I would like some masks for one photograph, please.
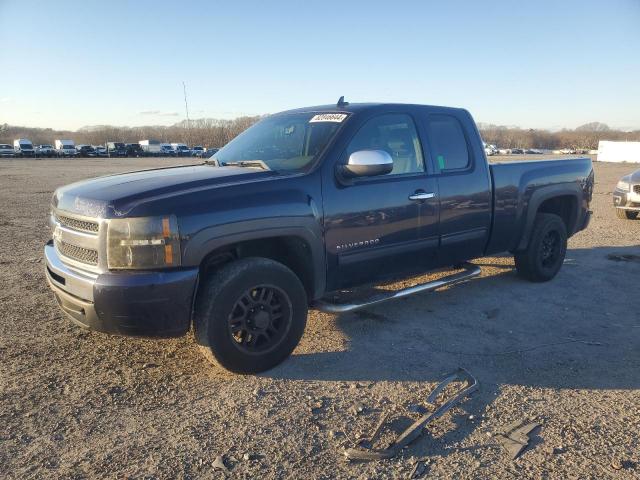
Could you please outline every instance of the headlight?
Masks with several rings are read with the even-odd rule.
[[[116,219],[109,220],[107,235],[107,263],[109,269],[150,269],[181,266],[180,241],[176,216],[166,216],[164,217],[147,217]]]
[[[622,180],[617,183],[616,188],[619,190],[625,191],[629,191],[630,189],[630,183],[625,181],[622,181]]]

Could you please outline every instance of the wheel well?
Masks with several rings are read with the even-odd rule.
[[[314,286],[313,264],[310,248],[306,241],[299,237],[293,236],[279,236],[245,241],[222,247],[210,252],[203,260],[200,265],[200,275],[205,276],[218,269],[223,265],[239,258],[254,257],[268,258],[282,263],[294,272],[303,284],[309,298],[313,298]]]
[[[574,195],[563,195],[561,196],[557,196],[546,200],[539,206],[538,211],[540,213],[550,213],[558,215],[563,221],[566,227],[568,236],[572,235],[577,220],[576,216],[577,206],[577,201]]]

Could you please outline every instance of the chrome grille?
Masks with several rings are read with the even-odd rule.
[[[640,194],[640,184],[638,184],[633,186],[633,191],[638,194]]]
[[[60,241],[56,241],[55,245],[58,251],[64,256],[77,261],[91,265],[98,265],[98,254],[97,250],[89,249],[70,244]]]
[[[57,221],[63,226],[73,229],[86,232],[94,233],[98,233],[99,229],[99,225],[97,222],[87,221],[56,214],[55,216]]]

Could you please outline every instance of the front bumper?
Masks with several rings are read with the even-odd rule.
[[[69,267],[61,261],[52,243],[45,245],[45,275],[58,303],[63,311],[75,322],[86,328],[107,333],[136,336],[155,337],[171,337],[183,335],[189,330],[193,302],[198,276],[198,268],[164,271],[142,272],[112,272],[100,274],[85,273]]]
[[[640,211],[640,194],[632,190],[630,191],[626,191],[620,190],[616,188],[613,193],[613,203],[616,208],[627,210],[636,211]]]

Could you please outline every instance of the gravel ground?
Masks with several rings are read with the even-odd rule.
[[[181,339],[157,341],[108,336],[76,328],[62,315],[45,283],[41,247],[50,236],[45,227],[51,193],[57,186],[91,176],[175,163],[181,160],[140,159],[0,160],[0,215],[2,287],[0,297],[0,478],[409,478],[416,461],[425,459],[425,476],[441,478],[636,478],[640,477],[640,261],[611,261],[609,253],[640,255],[640,222],[616,219],[610,194],[618,178],[632,170],[634,166],[597,163],[592,226],[570,240],[566,264],[554,282],[531,284],[516,277],[511,257],[479,258],[484,274],[468,283],[337,317],[311,311],[305,336],[290,360],[261,376],[237,376],[210,366],[199,354],[191,335]],[[417,441],[392,460],[368,463],[347,463],[342,454],[343,447],[370,430],[384,411],[395,416],[386,437],[420,415],[415,412],[443,375],[461,366],[469,370],[480,381],[480,390],[436,422]],[[528,448],[515,462],[497,445],[493,435],[506,424],[525,417],[539,422]],[[215,469],[214,460],[222,454],[230,473]]]

